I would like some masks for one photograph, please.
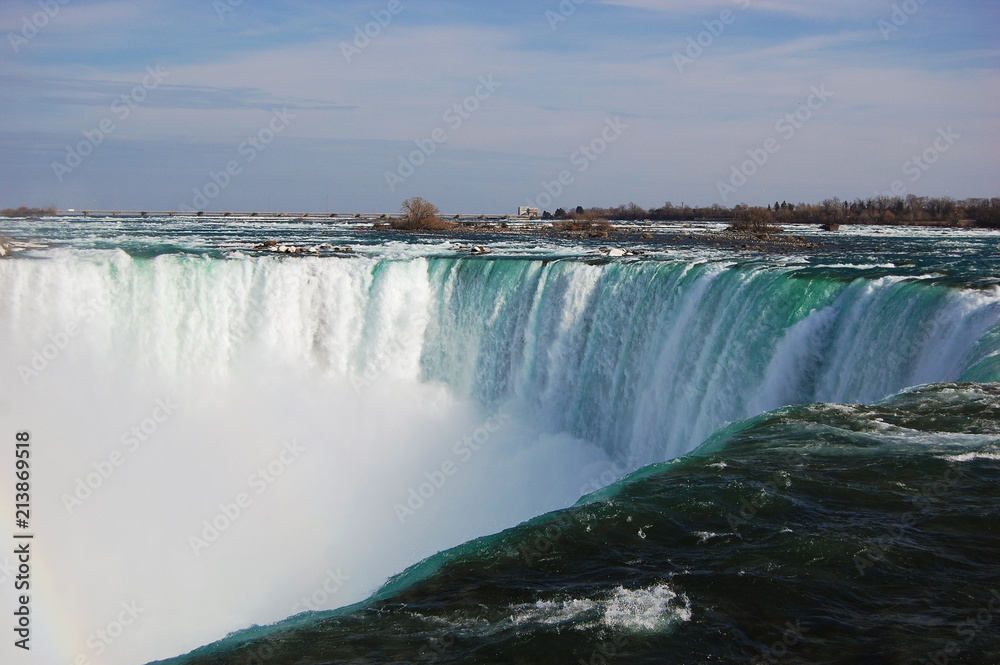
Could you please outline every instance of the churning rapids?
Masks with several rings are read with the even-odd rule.
[[[725,426],[785,407],[816,404],[873,404],[917,385],[953,382],[975,385],[1000,380],[1000,291],[994,234],[928,232],[877,236],[863,229],[846,229],[856,248],[812,258],[748,256],[648,245],[642,258],[602,260],[591,247],[530,238],[496,238],[490,257],[459,256],[439,237],[400,242],[398,237],[313,223],[215,226],[195,220],[49,221],[0,226],[2,234],[45,245],[0,260],[0,411],[6,436],[29,429],[35,442],[33,510],[37,549],[33,609],[39,662],[137,663],[177,655],[244,628],[365,601],[394,575],[439,552],[569,506],[633,472],[687,455]],[[507,605],[529,625],[550,616],[613,627],[623,621],[680,626],[703,610],[693,594],[653,580],[635,588],[623,583],[583,601],[552,591]],[[280,233],[355,247],[354,257],[280,257],[250,251],[254,244]],[[13,492],[2,495],[4,542],[13,534]]]

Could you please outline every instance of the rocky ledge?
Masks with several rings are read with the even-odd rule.
[[[334,246],[328,243],[312,246],[299,246],[289,243],[284,243],[274,240],[269,240],[253,247],[253,251],[267,251],[275,253],[294,255],[311,254],[317,255],[322,254],[332,254],[349,255],[354,253],[352,247],[340,247]]]

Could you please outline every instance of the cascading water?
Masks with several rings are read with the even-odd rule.
[[[870,402],[920,382],[995,379],[1000,293],[996,287],[972,289],[926,279],[760,263],[662,260],[608,262],[539,258],[221,259],[170,253],[139,259],[119,250],[61,250],[0,262],[0,411],[7,431],[30,428],[38,450],[36,495],[39,574],[35,605],[42,653],[66,663],[83,654],[107,664],[170,656],[250,624],[275,621],[307,609],[330,609],[363,599],[392,574],[432,553],[575,502],[581,494],[637,468],[687,453],[723,425],[779,406],[815,402]],[[126,603],[143,611],[114,639],[106,631]]]
[[[998,320],[998,290],[968,291],[901,278],[847,280],[802,276],[799,271],[758,267],[743,268],[716,263],[611,263],[435,260],[429,269],[434,297],[423,358],[424,377],[445,382],[459,394],[487,404],[517,398],[539,427],[565,431],[600,445],[612,456],[632,459],[643,465],[675,457],[692,449],[726,421],[739,420],[780,406],[813,402],[874,401],[908,386],[959,378],[985,351],[976,347],[980,339]]]

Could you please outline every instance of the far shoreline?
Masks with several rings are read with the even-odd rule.
[[[309,222],[327,222],[331,224],[343,224],[385,226],[378,229],[403,233],[415,232],[411,230],[389,228],[389,222],[403,218],[399,213],[353,213],[347,214],[306,212],[223,212],[135,211],[59,211],[55,213],[6,215],[0,213],[0,220],[39,221],[45,218],[55,218],[61,221],[97,221],[107,219],[147,219],[151,221],[159,219],[193,218],[206,221]],[[518,233],[533,234],[550,232],[560,223],[573,222],[572,218],[559,219],[485,213],[475,214],[440,215],[440,219],[456,224],[454,229],[435,231],[446,234],[453,230],[476,231],[486,227],[495,230],[501,223],[508,226],[502,230]],[[1000,227],[980,224],[972,219],[879,222],[841,221],[834,226],[855,226],[885,228],[923,228],[989,230],[1000,231]],[[732,224],[736,216],[721,216],[712,218],[643,219],[631,220],[608,218],[608,222],[615,227],[699,226],[703,227],[715,224]],[[825,223],[810,221],[778,221],[779,227],[807,228],[822,227]]]
[[[273,224],[274,233],[253,251],[277,251],[295,255],[326,253],[327,249],[298,247],[282,238],[281,226],[302,223],[342,228],[361,235],[372,233],[385,237],[452,239],[472,246],[467,252],[476,255],[490,254],[489,243],[500,237],[537,237],[598,245],[600,252],[618,255],[616,250],[600,247],[600,243],[683,248],[700,247],[763,254],[793,254],[830,253],[860,248],[877,254],[883,249],[869,240],[859,241],[839,232],[844,226],[880,229],[974,230],[1000,231],[1000,198],[971,198],[963,200],[910,196],[905,199],[880,197],[850,202],[834,198],[816,204],[777,202],[765,207],[739,204],[729,208],[717,204],[707,207],[675,206],[669,202],[659,208],[645,209],[633,203],[612,208],[557,208],[554,214],[531,207],[519,207],[517,215],[480,213],[440,214],[437,207],[419,197],[406,200],[400,213],[377,213],[220,211],[86,210],[24,207],[0,210],[0,231],[4,220],[15,220],[23,224],[103,222],[108,220],[153,223],[181,220],[212,224]],[[9,257],[27,248],[8,231],[0,239],[0,257]],[[423,216],[415,220],[406,207],[414,201],[424,205]],[[640,247],[628,255],[642,254]],[[331,244],[328,252],[339,253]]]
[[[1000,197],[955,199],[948,197],[923,197],[910,194],[904,198],[884,195],[848,201],[833,197],[814,204],[777,201],[764,207],[739,203],[730,207],[717,204],[706,206],[673,205],[670,201],[661,206],[647,209],[633,203],[609,207],[558,207],[553,213],[536,207],[519,206],[516,214],[480,213],[441,214],[438,207],[420,197],[407,198],[400,213],[219,211],[213,212],[188,208],[180,210],[128,210],[58,209],[54,204],[43,208],[27,207],[0,209],[0,218],[30,219],[55,217],[68,220],[193,217],[209,221],[327,221],[331,223],[400,225],[398,220],[407,219],[409,228],[419,227],[407,206],[412,202],[421,203],[421,214],[441,220],[440,230],[447,226],[474,227],[484,223],[516,225],[520,231],[528,233],[544,232],[554,225],[589,227],[597,223],[605,225],[610,221],[617,225],[688,224],[727,223],[741,230],[768,231],[783,227],[822,226],[832,229],[846,225],[933,228],[977,228],[1000,229]]]
[[[615,221],[576,230],[569,229],[574,224],[506,216],[478,215],[455,223],[451,228],[433,231],[394,229],[388,223],[399,215],[354,215],[331,219],[326,214],[266,213],[247,214],[231,213],[205,213],[198,218],[208,222],[255,222],[275,225],[271,243],[282,243],[280,230],[285,224],[298,222],[325,223],[332,227],[341,226],[361,235],[397,236],[400,240],[436,238],[447,239],[470,245],[468,252],[474,255],[491,255],[490,242],[505,237],[537,237],[583,243],[605,251],[616,243],[633,247],[642,246],[647,249],[674,248],[683,249],[702,248],[763,255],[812,254],[828,254],[858,249],[852,239],[836,228],[826,229],[816,224],[787,224],[767,232],[751,232],[712,228],[731,223],[730,219],[658,221]],[[1000,229],[936,222],[885,224],[846,224],[842,226],[882,229],[912,229],[978,231],[1000,231]],[[80,212],[57,215],[59,222],[144,219],[138,213],[117,211],[114,215],[101,216],[91,213],[85,218]],[[0,257],[10,258],[22,251],[22,242],[9,234],[0,238]],[[149,220],[193,217],[188,213],[176,213],[172,216],[145,213]],[[0,230],[4,220],[42,220],[34,217],[0,217]],[[885,250],[866,239],[866,250],[877,253]],[[298,248],[290,254],[306,255],[305,248]],[[627,255],[641,255],[642,251],[637,250]],[[445,220],[454,220],[453,216],[440,216]],[[32,244],[39,242],[36,238],[25,242]]]

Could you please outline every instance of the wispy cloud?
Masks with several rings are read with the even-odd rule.
[[[58,9],[46,24],[44,29],[60,33],[70,32],[84,34],[95,29],[103,27],[115,28],[119,30],[147,13],[139,3],[127,2],[104,2],[93,4],[86,4],[75,0],[65,4],[61,3],[53,3]],[[39,3],[19,0],[5,0],[0,8],[0,33],[22,30],[25,17],[29,20],[41,10]]]
[[[826,0],[600,0],[600,4],[679,14],[704,13],[718,12],[726,8],[751,9],[802,17],[824,19],[854,19],[879,11],[870,0],[841,0],[837,3]]]
[[[815,54],[853,44],[872,43],[878,38],[878,34],[870,30],[864,30],[824,35],[808,36],[790,40],[745,54],[748,59],[756,57],[782,57],[807,54],[811,53]]]
[[[319,100],[296,97],[280,97],[259,88],[161,84],[142,105],[150,108],[173,109],[200,109],[223,110],[247,109],[270,110],[277,106],[305,110],[345,111],[357,109],[357,105],[339,105]],[[0,74],[0,84],[6,88],[9,96],[14,88],[22,91],[20,102],[32,104],[54,104],[84,106],[109,106],[117,99],[124,95],[128,95],[137,87],[137,82],[67,78],[63,77],[35,78]]]

